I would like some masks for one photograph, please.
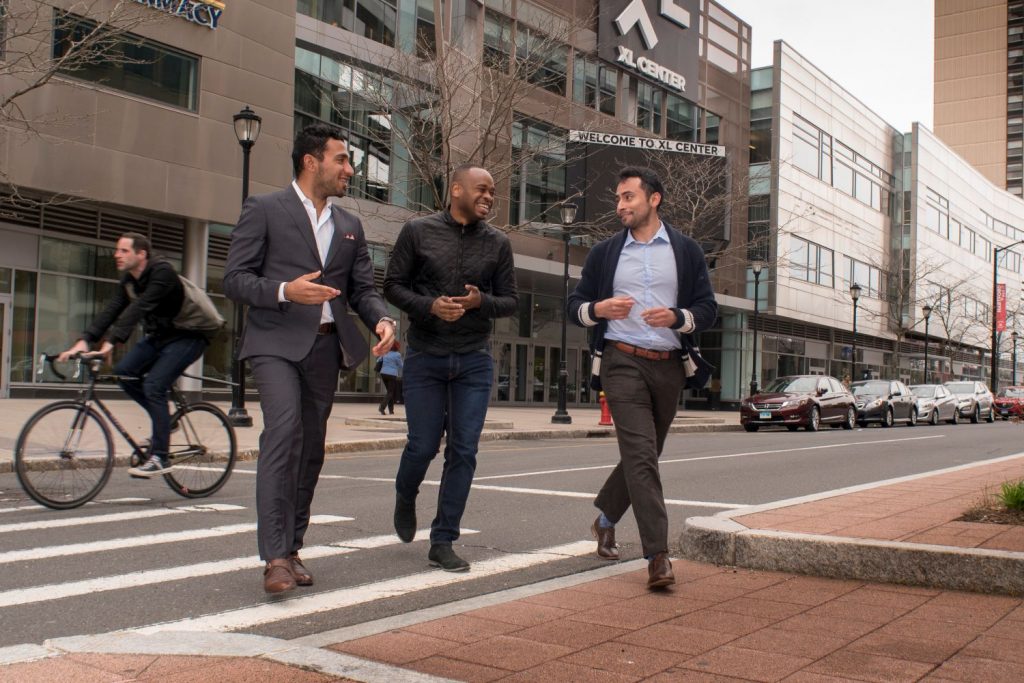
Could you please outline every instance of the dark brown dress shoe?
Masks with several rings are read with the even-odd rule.
[[[310,586],[314,583],[312,575],[305,567],[299,557],[298,553],[293,553],[289,558],[291,565],[291,570],[294,577],[295,581],[298,586]]]
[[[666,552],[661,552],[656,554],[649,562],[649,572],[648,587],[651,589],[666,587],[675,583],[675,580],[670,561]]]
[[[276,559],[268,561],[264,573],[264,591],[270,594],[277,594],[292,590],[296,587],[296,581],[292,571],[292,564],[290,559]]]
[[[600,517],[594,520],[592,527],[592,534],[597,540],[597,554],[599,558],[607,560],[619,560],[619,555],[615,538],[615,531],[614,527],[608,528],[602,528],[599,523]]]

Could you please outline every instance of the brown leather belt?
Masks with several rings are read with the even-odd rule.
[[[317,335],[325,335],[333,333],[336,331],[336,324],[333,322],[319,324]]]
[[[673,352],[664,350],[654,350],[638,347],[622,342],[614,341],[613,346],[618,350],[625,353],[649,360],[667,360],[672,358]]]

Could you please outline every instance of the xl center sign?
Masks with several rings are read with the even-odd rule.
[[[692,99],[696,96],[699,37],[698,33],[699,7],[698,0],[602,0],[600,4],[598,45],[600,59],[619,64],[660,82]]]

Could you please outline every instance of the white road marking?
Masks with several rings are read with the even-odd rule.
[[[163,584],[167,582],[201,577],[262,567],[263,563],[258,556],[248,556],[168,568],[134,572],[127,574],[16,589],[0,592],[0,608],[30,604],[101,592]],[[383,535],[344,540],[329,544],[304,548],[301,553],[304,560],[312,560],[402,543],[394,534]],[[420,541],[429,540],[430,529],[418,531],[414,540]],[[477,534],[478,530],[462,529],[461,534]]]
[[[246,509],[242,506],[225,504],[210,504],[146,510],[138,510],[100,515],[61,518],[29,522],[0,525],[0,533],[67,527],[137,520],[191,512],[226,511]]]
[[[596,494],[588,492],[578,492],[524,488],[487,485],[478,485],[474,483],[473,490],[487,490],[516,493],[562,497],[593,499]],[[730,503],[671,499],[665,499],[665,505],[705,507],[712,508],[733,509],[747,507],[748,503]]]
[[[945,435],[926,436],[831,444],[794,448],[784,448],[760,451],[754,451],[688,458],[664,459],[659,461],[661,465],[697,462],[701,461],[796,452],[850,447],[887,443],[895,443],[929,439],[946,438]],[[571,468],[565,468],[474,477],[474,482],[487,480],[526,477],[609,469],[614,468],[617,463]]]
[[[147,498],[118,498],[116,499],[108,499],[96,501],[91,501],[85,504],[89,506],[104,504],[136,503],[147,502],[152,499]],[[43,510],[50,509],[42,505],[34,504],[18,507],[0,509],[0,513],[12,512],[30,510]]]
[[[248,523],[208,528],[121,538],[100,541],[25,549],[0,553],[0,566],[8,562],[28,561],[116,550],[151,545],[173,543],[225,536],[256,531],[256,523]],[[351,517],[323,515],[313,515],[310,523],[319,524],[352,521]]]
[[[590,540],[576,542],[529,552],[511,554],[473,563],[470,572],[452,573],[437,570],[359,586],[318,593],[309,596],[274,602],[198,617],[163,623],[129,630],[129,632],[153,633],[179,631],[232,631],[264,624],[367,603],[386,598],[399,596],[418,591],[455,584],[522,569],[562,559],[593,554],[595,544]]]

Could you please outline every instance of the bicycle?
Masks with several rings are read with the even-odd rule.
[[[47,507],[64,510],[78,507],[93,499],[106,484],[115,465],[115,448],[109,424],[113,425],[133,450],[127,461],[135,465],[148,458],[148,444],[135,441],[95,392],[97,381],[139,380],[135,377],[101,374],[102,359],[94,354],[76,354],[74,378],[79,378],[83,366],[88,374],[85,384],[77,399],[59,401],[46,405],[30,417],[19,434],[14,451],[15,470],[21,486],[32,499]],[[187,499],[211,496],[224,485],[231,474],[237,455],[236,434],[226,415],[215,405],[203,402],[191,403],[173,386],[169,395],[174,406],[171,422],[169,457],[174,469],[162,476],[171,490]],[[48,365],[53,373],[63,381],[67,379],[54,365],[57,356],[41,354],[39,373]],[[219,382],[212,378],[195,378]]]

